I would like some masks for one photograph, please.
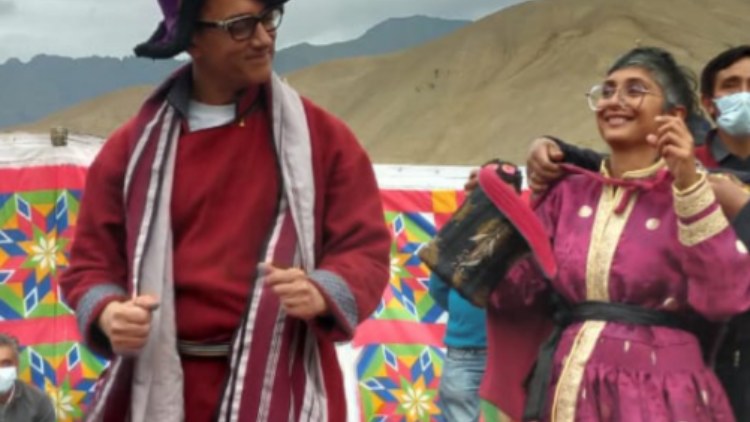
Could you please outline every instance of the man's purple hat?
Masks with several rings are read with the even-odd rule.
[[[158,0],[164,18],[149,40],[135,47],[134,51],[136,56],[157,59],[164,59],[171,58],[185,51],[190,44],[191,37],[205,0]],[[259,0],[268,7],[283,4],[288,0]]]

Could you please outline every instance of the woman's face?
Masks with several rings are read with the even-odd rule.
[[[602,85],[594,100],[598,128],[603,139],[611,146],[621,146],[645,143],[648,135],[656,132],[657,125],[655,120],[657,116],[664,114],[665,97],[662,90],[648,71],[639,67],[630,67],[618,70],[610,74]]]

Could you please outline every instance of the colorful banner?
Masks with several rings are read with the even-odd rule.
[[[83,409],[90,399],[92,390],[106,363],[79,343],[80,338],[73,313],[61,300],[58,277],[66,267],[84,183],[86,168],[66,165],[0,169],[0,331],[15,336],[22,346],[19,373],[20,378],[37,386],[52,398],[59,421],[72,421],[81,418]]]
[[[41,155],[27,151],[23,155],[23,164],[0,162],[0,331],[16,336],[22,345],[20,377],[47,392],[53,399],[60,422],[78,420],[91,400],[95,382],[108,363],[81,345],[74,314],[61,300],[58,278],[67,265],[87,167],[98,147],[88,146],[72,154],[70,147],[54,150],[46,142]],[[401,422],[442,421],[437,394],[444,358],[442,341],[445,330],[446,313],[429,297],[427,285],[429,272],[417,257],[417,252],[451,216],[463,199],[463,192],[454,189],[463,183],[449,182],[450,190],[437,190],[425,188],[416,190],[384,189],[382,193],[386,221],[393,235],[391,258],[391,280],[375,313],[359,329],[342,366],[352,368],[354,393],[349,408],[353,416],[349,420]],[[386,170],[397,175],[396,179],[409,181],[408,167]],[[414,170],[420,177],[433,178],[435,168],[423,167]],[[447,169],[462,179],[466,173],[457,168]],[[0,153],[4,145],[0,136]]]
[[[451,190],[427,191],[383,190],[382,194],[386,221],[394,237],[391,253],[391,279],[379,306],[371,318],[360,327],[352,344],[358,352],[357,373],[361,421],[408,422],[442,420],[437,403],[437,394],[444,357],[442,341],[445,331],[445,314],[428,293],[429,271],[416,255],[419,250],[449,218],[463,199],[463,193]]]

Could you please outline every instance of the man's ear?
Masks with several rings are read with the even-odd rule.
[[[200,41],[198,34],[193,34],[190,41],[188,47],[184,51],[194,59],[201,56]]]
[[[713,98],[703,95],[701,98],[701,103],[704,110],[714,121],[718,116],[718,110],[714,102]]]

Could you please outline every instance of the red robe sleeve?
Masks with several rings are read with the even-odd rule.
[[[128,155],[128,124],[114,133],[106,143],[88,170],[86,186],[83,196],[73,244],[71,251],[70,266],[61,276],[60,283],[65,300],[75,311],[80,331],[86,345],[102,355],[111,356],[111,348],[108,340],[98,326],[98,319],[105,306],[115,300],[127,299],[127,265],[125,249],[125,216],[123,200],[123,187]]]
[[[390,269],[390,233],[386,226],[379,191],[370,159],[353,134],[342,122],[307,101],[305,103],[312,141],[316,191],[316,241],[317,267],[309,276],[323,293],[330,310],[330,317],[320,319],[312,325],[320,337],[332,341],[342,341],[352,339],[357,325],[369,317],[378,305],[389,279]]]

